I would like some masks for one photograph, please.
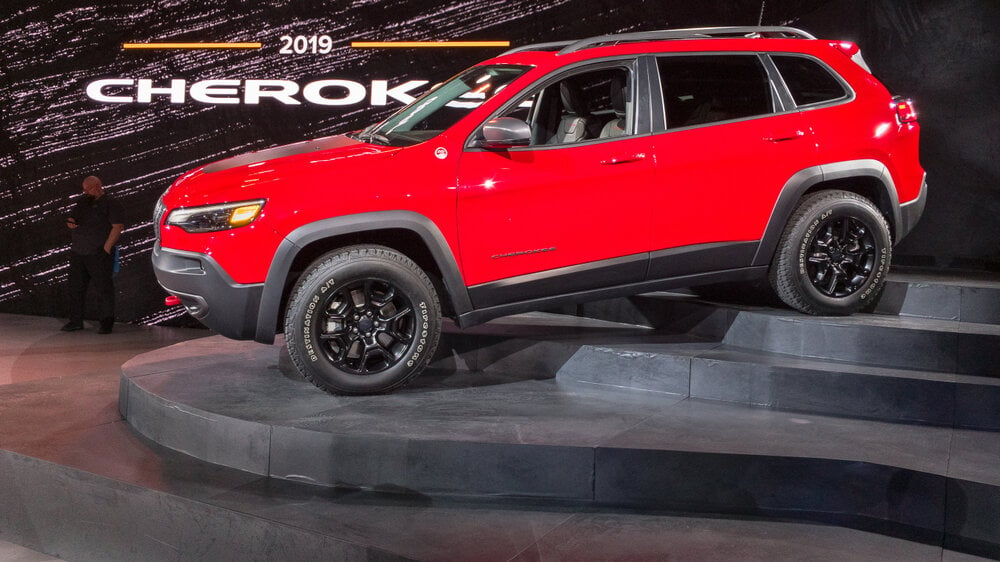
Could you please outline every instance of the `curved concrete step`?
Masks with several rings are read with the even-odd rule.
[[[1000,433],[920,426],[782,412],[694,400],[662,393],[623,392],[543,378],[523,361],[479,372],[435,370],[407,390],[386,396],[336,397],[324,394],[291,372],[282,348],[211,337],[140,356],[123,366],[121,411],[133,428],[161,444],[211,462],[278,478],[326,486],[418,494],[548,498],[629,508],[747,514],[823,521],[984,553],[1000,553],[1000,477],[995,470],[995,455],[1000,453]],[[521,353],[531,354],[532,340],[520,340]],[[684,342],[670,345],[701,347],[704,343]]]
[[[984,272],[962,272],[904,267],[895,267],[889,276],[888,283],[876,311],[883,314],[932,318],[974,323],[1000,324],[1000,274]]]
[[[789,356],[874,366],[992,377],[1000,377],[1000,325],[908,316],[892,316],[881,314],[857,314],[845,317],[820,317],[805,315],[794,311],[757,306],[709,303],[688,295],[669,293],[654,293],[629,298],[590,303],[558,311],[610,321],[624,322],[721,342],[728,346]]]
[[[1000,478],[995,468],[1000,452],[1000,395],[998,330],[988,304],[993,288],[958,286],[958,312],[954,318],[932,293],[957,286],[923,288],[906,280],[906,291],[898,316],[858,315],[848,318],[816,318],[760,307],[711,305],[688,296],[657,294],[582,305],[571,310],[590,319],[538,313],[503,319],[470,330],[448,331],[433,366],[409,388],[385,397],[333,397],[318,391],[295,373],[281,347],[209,338],[141,355],[123,367],[119,408],[133,428],[161,444],[207,461],[277,478],[326,486],[412,494],[559,499],[585,505],[759,515],[820,521],[944,545],[955,550],[1000,558]],[[978,312],[962,309],[979,298]]]
[[[738,311],[721,341],[730,346],[821,360],[830,360],[867,365],[994,377],[1000,377],[1000,326],[931,319],[894,317],[859,313],[849,317],[813,317],[782,311]]]
[[[609,345],[583,345],[560,368],[557,376],[560,381],[606,388],[625,389],[735,403],[756,407],[904,423],[914,423],[1000,431],[1000,379],[946,373],[879,367],[800,358],[721,345],[684,344]]]

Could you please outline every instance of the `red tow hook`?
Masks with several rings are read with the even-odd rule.
[[[170,295],[165,298],[164,304],[167,306],[173,306],[182,305],[181,301],[178,297],[173,295]]]

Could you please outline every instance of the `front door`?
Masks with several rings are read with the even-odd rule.
[[[637,137],[631,133],[631,110],[617,100],[629,98],[628,94],[608,95],[609,89],[629,87],[628,68],[620,66],[571,74],[532,94],[508,114],[526,117],[534,132],[531,146],[504,150],[468,149],[462,156],[458,170],[458,226],[463,272],[476,308],[639,281],[645,276],[650,224],[649,191],[654,169],[648,136]]]

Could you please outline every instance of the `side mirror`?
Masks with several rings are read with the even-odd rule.
[[[531,142],[531,130],[529,125],[520,119],[509,117],[500,117],[491,120],[484,124],[480,131],[479,139],[476,143],[478,147],[492,149],[503,149],[522,146],[529,146]]]

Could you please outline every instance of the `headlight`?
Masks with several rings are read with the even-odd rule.
[[[265,200],[229,203],[214,205],[173,209],[164,223],[173,226],[177,226],[190,233],[210,232],[230,229],[248,225],[257,219],[264,205]]]

